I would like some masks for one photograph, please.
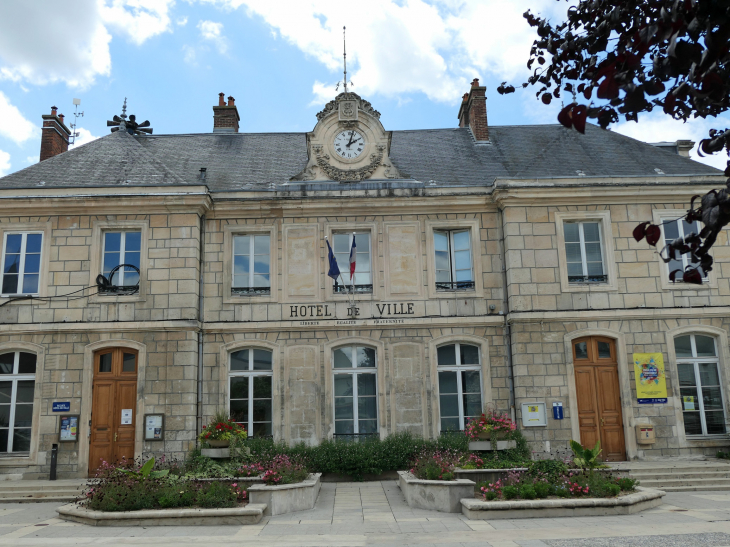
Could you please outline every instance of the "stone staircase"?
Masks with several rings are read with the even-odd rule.
[[[68,502],[73,501],[80,496],[85,482],[81,479],[65,479],[56,481],[42,480],[8,480],[0,481],[0,503],[37,502]]]
[[[704,461],[698,460],[666,460],[631,462],[623,462],[610,465],[616,470],[640,481],[641,486],[660,489],[669,492],[696,491],[715,491],[730,490],[730,462],[712,458]]]

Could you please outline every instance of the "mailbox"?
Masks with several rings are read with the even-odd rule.
[[[654,444],[656,441],[654,427],[650,425],[637,425],[635,426],[637,441],[638,444],[643,445]]]

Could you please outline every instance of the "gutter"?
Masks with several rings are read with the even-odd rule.
[[[204,299],[203,295],[204,287],[204,242],[206,217],[204,213],[200,218],[199,251],[199,283],[198,322],[200,327],[198,331],[198,351],[197,374],[196,436],[196,449],[198,446],[197,435],[202,431],[203,411],[203,374],[204,338],[203,322],[204,320]]]
[[[505,358],[508,370],[509,405],[510,409],[510,417],[515,424],[516,422],[515,389],[512,349],[512,340],[511,325],[509,321],[510,312],[509,305],[507,276],[504,219],[503,208],[498,209],[500,232],[500,256],[502,263],[503,291],[503,309],[501,312],[504,318],[503,336],[505,349]]]

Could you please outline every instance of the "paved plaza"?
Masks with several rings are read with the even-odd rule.
[[[0,504],[0,545],[24,546],[107,545],[160,546],[214,545],[297,546],[402,546],[406,545],[512,547],[675,547],[684,546],[711,547],[730,546],[730,492],[692,492],[667,494],[663,506],[636,515],[609,517],[591,517],[482,521],[469,521],[460,514],[445,514],[409,508],[395,481],[359,483],[324,483],[314,510],[267,518],[255,526],[181,527],[93,527],[59,520],[55,512],[59,503],[15,504]]]

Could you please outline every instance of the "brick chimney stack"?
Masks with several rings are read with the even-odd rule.
[[[237,133],[239,129],[239,125],[240,117],[233,97],[229,95],[227,105],[224,99],[224,93],[219,93],[219,101],[218,105],[213,107],[214,113],[214,124],[213,133]]]
[[[489,141],[489,134],[487,118],[486,99],[486,86],[479,86],[479,80],[475,78],[472,83],[469,93],[463,96],[463,100],[458,113],[459,127],[470,127],[474,136],[477,141]]]
[[[64,115],[57,115],[57,107],[52,106],[50,115],[47,114],[42,116],[43,122],[40,155],[40,162],[44,160],[67,151],[68,149],[70,134],[70,130],[64,123]]]

